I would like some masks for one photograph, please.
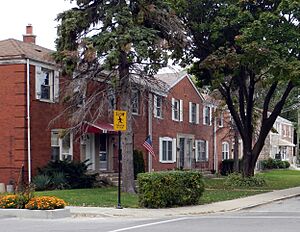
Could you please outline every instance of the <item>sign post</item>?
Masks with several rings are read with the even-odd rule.
[[[119,146],[118,151],[118,203],[116,208],[118,209],[122,209],[121,202],[121,161],[122,157],[121,140],[121,131],[126,131],[127,123],[126,125],[127,119],[127,112],[125,111],[119,111],[115,110],[114,113],[114,130],[118,131]]]

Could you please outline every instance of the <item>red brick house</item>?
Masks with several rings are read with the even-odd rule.
[[[61,110],[59,102],[59,69],[50,57],[51,50],[41,47],[35,44],[35,37],[32,33],[32,25],[26,26],[26,33],[23,37],[23,41],[12,39],[0,41],[0,98],[1,96],[0,108],[0,182],[8,183],[10,182],[17,183],[22,176],[22,167],[24,167],[25,178],[30,181],[32,176],[37,168],[45,164],[51,157],[51,134],[48,128],[49,123]],[[64,154],[61,149],[58,156],[65,157],[71,154],[72,147],[71,142],[66,146],[68,138],[63,141],[66,147]],[[57,122],[60,129],[66,127],[66,124],[62,122]],[[62,146],[61,140],[58,146]]]
[[[117,135],[113,129],[111,113],[115,106],[113,94],[105,96],[107,112],[98,123],[87,123],[86,133],[75,141],[73,133],[65,134],[67,123],[62,117],[53,124],[49,124],[63,109],[60,92],[64,78],[60,76],[59,68],[51,58],[51,50],[35,45],[35,37],[32,33],[32,26],[28,25],[22,41],[11,39],[0,41],[0,152],[0,182],[7,183],[12,182],[16,184],[20,181],[23,167],[24,174],[23,178],[29,181],[36,173],[37,168],[43,166],[50,160],[64,159],[84,160],[89,159],[91,163],[89,167],[92,171],[101,172],[115,172],[117,168]],[[183,73],[161,74],[157,75],[157,79],[165,83],[165,89],[141,92],[133,90],[132,101],[133,115],[134,149],[144,151],[147,171],[153,171],[176,169],[190,169],[213,170],[218,171],[220,160],[228,155],[233,142],[227,138],[228,128],[224,122],[229,117],[218,116],[216,112],[216,104],[209,98],[199,92],[188,75]],[[149,134],[151,137],[156,158],[146,154],[146,149],[141,145]]]

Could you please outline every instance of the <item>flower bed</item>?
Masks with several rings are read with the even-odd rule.
[[[9,216],[25,218],[53,219],[67,217],[71,216],[69,209],[65,209],[66,203],[65,201],[56,197],[50,196],[46,196],[34,197],[33,194],[26,194],[22,194],[8,195],[0,196],[0,216]]]
[[[46,210],[61,209],[65,207],[66,206],[66,202],[56,197],[47,196],[35,197],[28,197],[23,195],[17,194],[15,195],[7,195],[0,197],[0,208],[5,209],[19,209],[40,210]]]

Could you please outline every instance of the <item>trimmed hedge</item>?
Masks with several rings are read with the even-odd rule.
[[[269,158],[269,159],[261,161],[262,170],[263,169],[283,169],[288,168],[290,167],[290,163],[287,161],[283,161],[275,159]]]
[[[139,197],[139,202],[140,206],[148,208],[162,208],[176,206],[193,205],[198,204],[199,200],[202,195],[204,191],[204,184],[201,173],[194,171],[168,171],[164,172],[140,173],[137,178],[139,189],[138,195]]]

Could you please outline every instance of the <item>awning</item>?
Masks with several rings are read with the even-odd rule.
[[[282,146],[295,147],[295,144],[294,144],[289,141],[283,139],[279,139],[278,142],[278,146]]]
[[[104,122],[100,122],[94,123],[86,122],[87,126],[86,131],[88,133],[102,133],[115,134],[118,132],[114,130],[114,128],[113,124],[108,123]]]

